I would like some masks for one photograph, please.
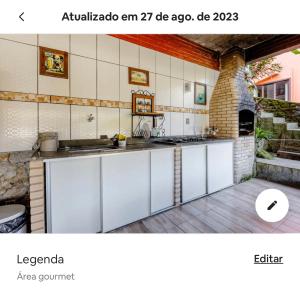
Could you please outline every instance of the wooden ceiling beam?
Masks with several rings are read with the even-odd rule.
[[[258,61],[267,57],[270,57],[284,53],[300,47],[300,35],[294,35],[290,34],[288,35],[279,35],[266,41],[257,44],[245,50],[245,59],[247,63],[251,62]]]
[[[111,34],[111,36],[154,50],[163,53],[170,55],[174,57],[217,70],[219,70],[219,55],[215,52],[209,49],[203,47],[178,35],[166,34]]]

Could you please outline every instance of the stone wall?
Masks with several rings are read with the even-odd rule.
[[[297,188],[300,188],[300,169],[298,168],[294,168],[290,166],[282,166],[274,164],[273,162],[269,160],[266,162],[262,162],[262,160],[261,160],[256,163],[256,169],[257,177],[266,180],[281,183],[281,184],[293,186]]]
[[[298,103],[291,102],[265,98],[255,98],[258,110],[266,112],[273,113],[275,117],[283,117],[288,122],[296,122],[300,123],[300,104]]]
[[[22,198],[29,193],[29,162],[32,155],[32,151],[26,151],[24,152],[0,153],[0,202],[5,200]]]
[[[253,176],[254,169],[255,155],[255,140],[254,136],[243,136],[236,139],[234,145],[234,183],[238,183],[245,180],[249,177]]]

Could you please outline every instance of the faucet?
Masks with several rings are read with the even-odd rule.
[[[87,122],[91,122],[96,118],[92,115],[94,114],[89,114],[87,120],[89,121]]]

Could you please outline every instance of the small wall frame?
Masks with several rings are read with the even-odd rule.
[[[197,82],[195,82],[194,85],[194,104],[201,105],[206,105],[207,103],[207,88],[206,84],[201,83]]]
[[[50,76],[52,77],[68,79],[68,52],[58,50],[49,48],[41,47],[40,48],[40,75]]]
[[[130,67],[128,69],[128,80],[129,84],[139,85],[144,86],[149,86],[149,71],[141,69]]]

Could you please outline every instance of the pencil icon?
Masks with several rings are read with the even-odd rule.
[[[277,203],[277,201],[273,201],[268,207],[267,210],[271,210]]]

